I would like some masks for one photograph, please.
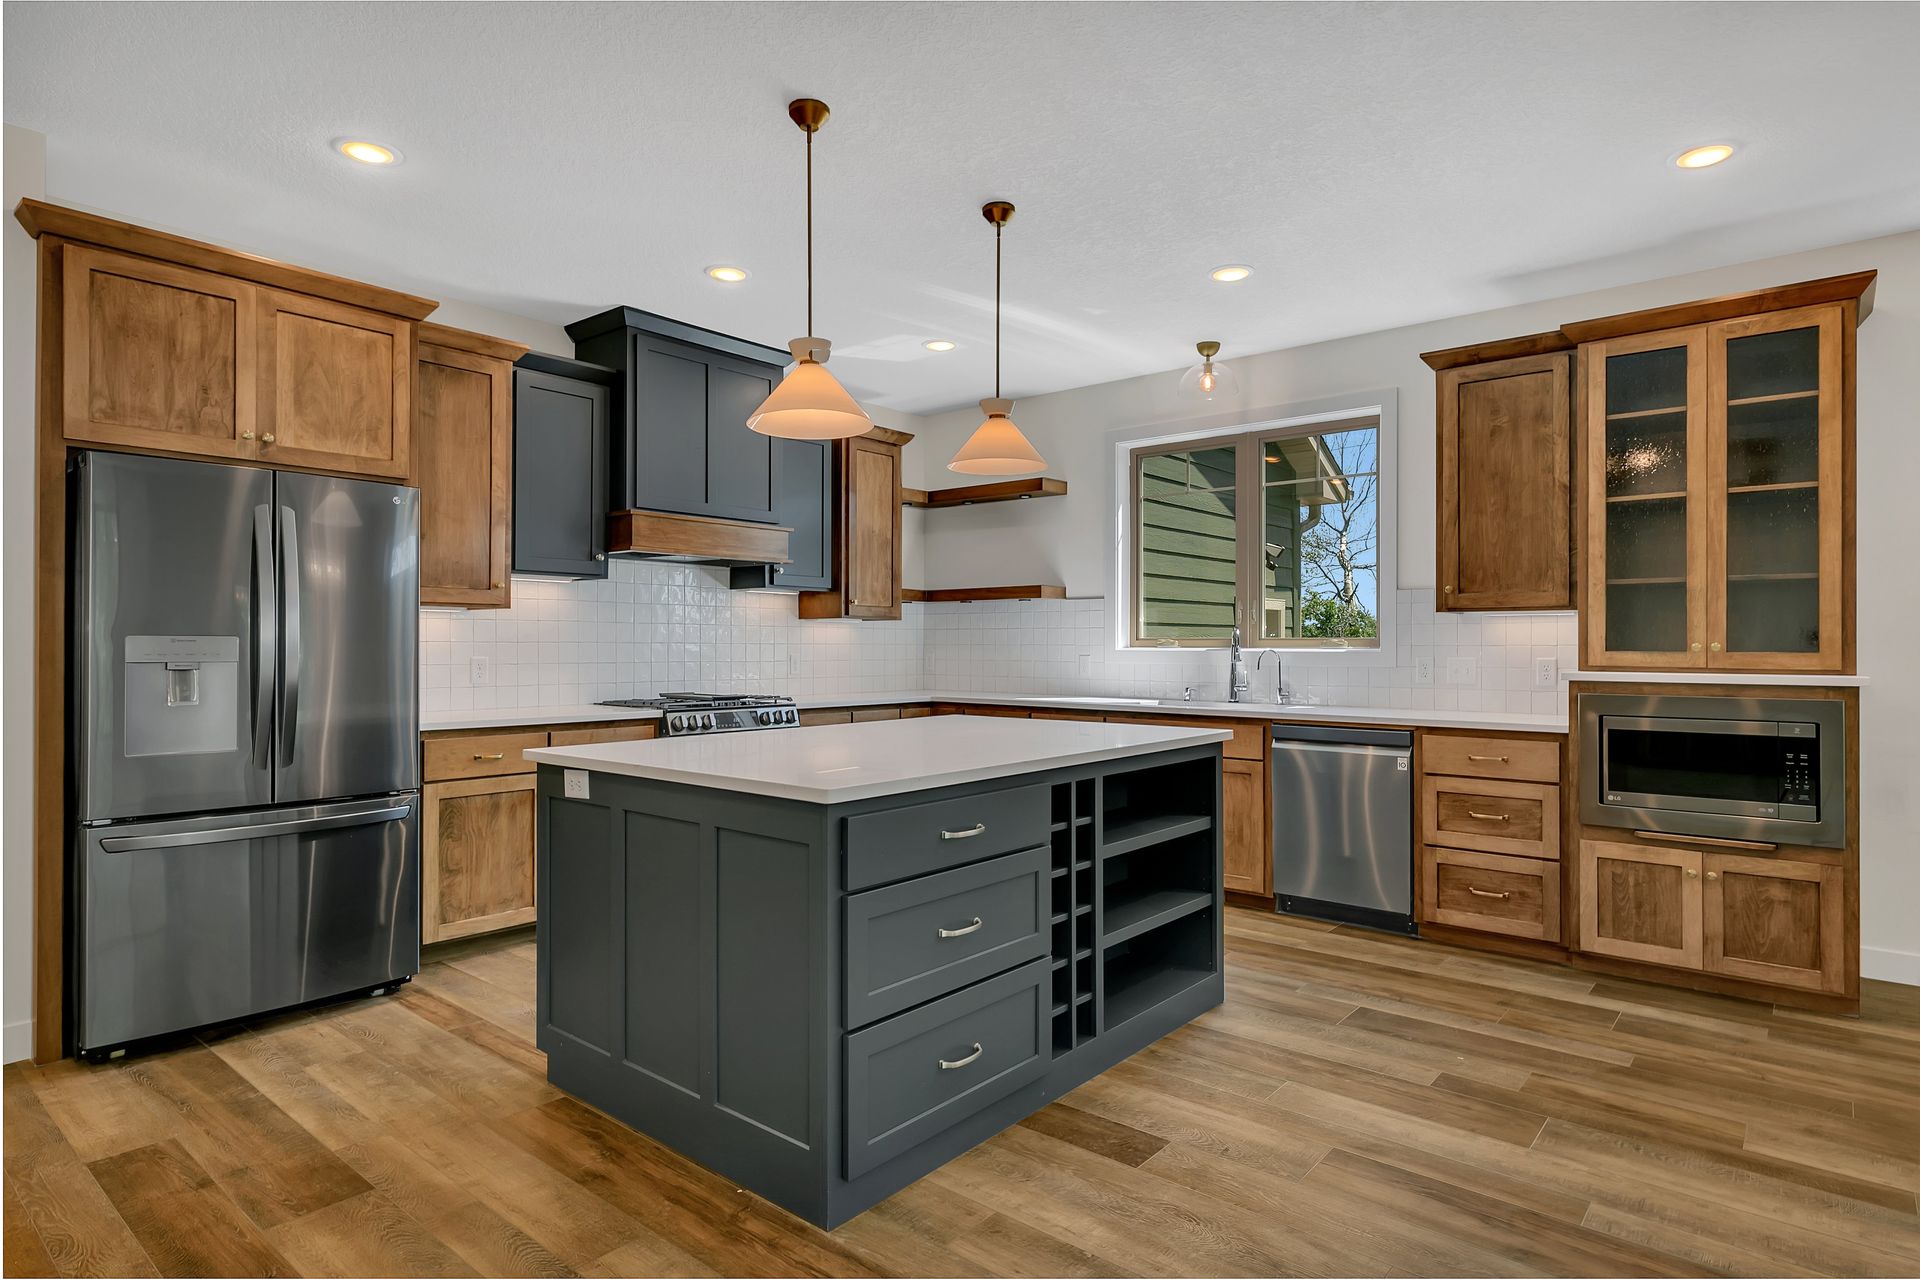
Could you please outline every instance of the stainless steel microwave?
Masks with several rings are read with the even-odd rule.
[[[1760,842],[1836,847],[1845,845],[1845,705],[1829,699],[1587,694],[1579,696],[1582,819],[1591,824]]]

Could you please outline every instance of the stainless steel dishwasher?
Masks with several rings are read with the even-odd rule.
[[[1409,933],[1417,932],[1413,918],[1412,779],[1411,766],[1412,734],[1400,731],[1277,725],[1272,730],[1271,773],[1273,886],[1279,911]]]

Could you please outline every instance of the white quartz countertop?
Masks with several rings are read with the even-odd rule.
[[[1228,740],[1225,730],[963,716],[942,716],[561,748],[530,749],[525,757],[544,764],[825,804],[848,802],[1136,756]]]
[[[1248,718],[1283,722],[1376,724],[1384,726],[1436,727],[1555,733],[1567,732],[1567,716],[1492,711],[1362,707],[1341,705],[1160,701],[1142,698],[1085,696],[1009,695],[935,692],[818,695],[796,699],[802,709],[848,708],[871,705],[906,705],[939,702],[960,705],[996,705],[1040,709],[1076,710],[1094,714],[1160,714],[1214,718]],[[658,718],[658,712],[588,705],[421,712],[420,729],[430,732]]]

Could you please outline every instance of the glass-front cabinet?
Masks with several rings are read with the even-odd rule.
[[[1581,347],[1585,397],[1587,578],[1583,661],[1592,668],[1720,668],[1732,671],[1839,671],[1842,667],[1844,465],[1841,306],[1824,305],[1589,343]]]

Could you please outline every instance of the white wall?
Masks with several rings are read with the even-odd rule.
[[[47,144],[44,135],[7,124],[4,130],[4,229],[4,308],[0,315],[0,330],[4,335],[4,416],[0,436],[0,548],[4,548],[4,585],[0,589],[0,624],[5,630],[0,652],[0,843],[0,880],[4,887],[4,916],[0,923],[0,967],[4,973],[1,1055],[9,1062],[31,1053],[33,670],[32,640],[34,539],[34,350],[36,255],[34,241],[11,215],[19,199],[44,195]]]
[[[1222,412],[1257,421],[1260,409],[1383,387],[1399,388],[1398,584],[1402,589],[1434,586],[1435,458],[1433,374],[1416,358],[1420,352],[1550,329],[1563,322],[1869,268],[1880,270],[1874,313],[1859,330],[1858,469],[1859,670],[1873,681],[1863,694],[1861,753],[1863,970],[1869,975],[1920,985],[1920,784],[1920,660],[1920,576],[1912,565],[1920,530],[1914,495],[1920,457],[1920,231],[1229,361],[1242,383],[1237,403]],[[1049,461],[1048,473],[1070,481],[1066,498],[983,506],[945,515],[926,545],[927,585],[973,585],[986,580],[1062,582],[1073,596],[1109,595],[1107,535],[1111,517],[1111,436],[1156,423],[1179,429],[1196,415],[1176,397],[1177,371],[1024,399],[1012,414]],[[930,477],[978,422],[970,407],[921,419]],[[1231,332],[1195,334],[1224,341],[1227,357],[1234,356]]]

